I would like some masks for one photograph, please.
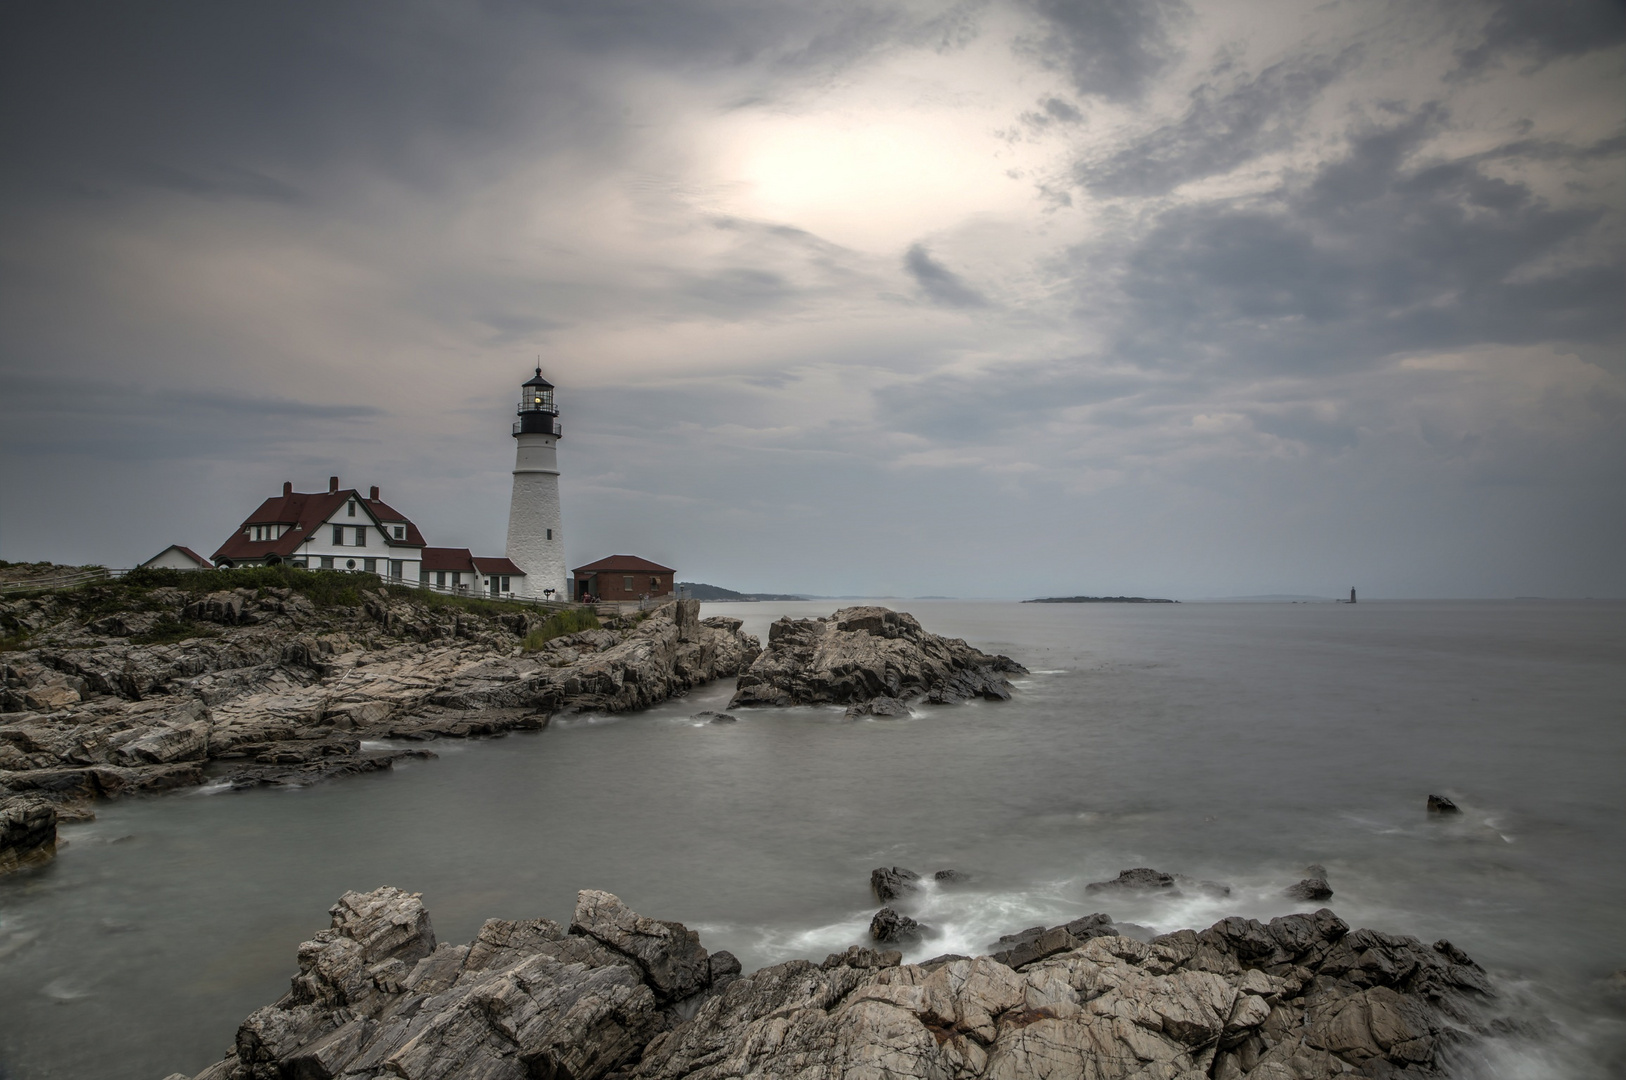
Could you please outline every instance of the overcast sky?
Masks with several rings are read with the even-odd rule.
[[[1184,597],[1360,589],[1370,597],[1626,595],[1626,8],[1620,1],[1110,0],[945,3],[688,0],[447,3],[10,3],[0,12],[0,557],[131,565],[175,541],[208,553],[287,479],[303,490],[375,484],[437,544],[500,554],[505,536],[514,402],[538,355],[561,400],[564,527],[570,565],[625,551],[677,566],[680,577],[744,590],[1005,596],[1127,592]]]

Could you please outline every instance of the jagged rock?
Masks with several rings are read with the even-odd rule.
[[[946,868],[937,870],[933,876],[935,881],[941,885],[954,885],[965,884],[971,880],[970,875],[957,869]]]
[[[918,892],[920,888],[920,875],[908,869],[894,866],[889,868],[882,867],[872,870],[870,882],[872,892],[877,900],[884,904],[909,894]]]
[[[663,1002],[684,1000],[709,985],[711,968],[708,953],[699,943],[699,935],[675,922],[660,922],[638,916],[612,894],[584,889],[580,892],[570,929],[572,933],[586,935],[635,961],[646,980]]]
[[[1345,1076],[1438,1077],[1446,1043],[1474,1038],[1469,1020],[1490,989],[1482,972],[1455,947],[1349,928],[1327,909],[1271,920],[1227,919],[1199,933],[1187,930],[1143,942],[1106,933],[1028,962],[1019,971],[993,957],[946,957],[904,966],[898,953],[853,947],[816,965],[797,959],[742,976],[726,952],[708,956],[708,986],[685,1021],[663,1007],[645,963],[587,933],[568,934],[549,920],[489,921],[471,946],[437,945],[416,896],[386,889],[341,899],[330,928],[301,946],[293,993],[244,1021],[232,1056],[195,1080],[261,1080],[274,1077],[435,1078],[722,1080],[729,1078],[940,1080],[1047,1077],[1053,1080],[1143,1080],[1205,1077],[1316,1080]],[[686,956],[690,934],[665,935],[608,894],[583,892],[578,918],[635,947],[677,941]],[[1069,924],[1085,934],[1104,929],[1108,917],[1096,914]]]
[[[780,619],[770,626],[768,646],[741,676],[730,708],[749,705],[849,704],[849,715],[903,715],[910,700],[944,703],[980,697],[1005,701],[1012,691],[1006,675],[1026,671],[1008,657],[987,655],[957,639],[947,639],[924,631],[912,616],[880,607],[855,607],[839,610],[827,619]]]
[[[651,970],[670,973],[684,966],[653,959],[653,941],[679,942],[674,961],[694,957],[698,944],[681,925],[642,919],[607,893],[582,893],[577,912],[596,929],[643,954],[643,961],[588,934],[568,934],[550,920],[489,920],[470,946],[439,945],[417,895],[386,887],[369,894],[348,893],[333,910],[332,926],[301,946],[292,991],[283,1000],[253,1013],[239,1028],[233,1056],[200,1074],[200,1080],[260,1080],[267,1077],[408,1077],[416,1080],[562,1078],[593,1080],[630,1061],[670,1022],[648,980]],[[699,953],[706,974],[699,985],[710,986],[714,968],[722,979],[736,982],[739,966],[727,953]],[[651,927],[672,931],[665,938]]]
[[[872,939],[881,943],[904,942],[919,940],[929,932],[929,928],[889,907],[883,907],[873,917],[870,925],[869,932]]]
[[[0,800],[0,875],[48,861],[55,856],[57,841],[57,816],[55,808],[49,801],[36,797],[13,797]]]
[[[1457,806],[1451,799],[1441,796],[1430,794],[1427,799],[1427,812],[1438,814],[1457,814],[1461,812]]]

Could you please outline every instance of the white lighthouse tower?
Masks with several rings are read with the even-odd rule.
[[[543,379],[539,366],[534,377],[524,383],[513,435],[517,444],[505,555],[524,572],[524,595],[540,597],[551,588],[554,599],[569,599],[566,589],[566,569],[562,537],[557,446],[561,432],[552,384]]]

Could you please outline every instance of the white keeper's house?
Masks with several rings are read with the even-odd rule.
[[[505,557],[476,557],[466,548],[430,548],[415,523],[381,500],[379,487],[373,486],[364,497],[358,489],[341,488],[338,476],[330,477],[327,492],[294,492],[292,482],[284,482],[282,496],[266,499],[212,555],[216,567],[289,564],[297,567],[373,573],[390,582],[488,594],[567,599],[556,451],[561,434],[553,387],[538,370],[524,385],[513,433],[517,446]]]

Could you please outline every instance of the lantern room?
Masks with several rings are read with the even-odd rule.
[[[518,408],[519,421],[514,424],[513,433],[516,437],[523,434],[543,434],[557,437],[561,435],[554,395],[554,386],[543,377],[539,366],[534,376],[522,385],[522,393]]]

